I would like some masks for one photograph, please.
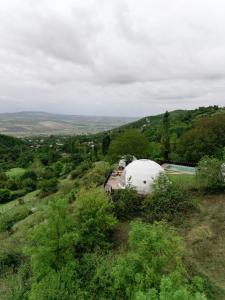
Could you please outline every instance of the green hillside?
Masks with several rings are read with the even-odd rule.
[[[94,135],[37,137],[20,139],[0,135],[1,162],[0,179],[0,300],[83,300],[114,299],[127,300],[225,300],[225,248],[225,185],[221,167],[225,162],[224,140],[225,110],[215,107],[210,107],[189,111],[176,111],[156,116],[148,117],[110,131]],[[198,166],[193,173],[166,172],[155,180],[150,195],[140,195],[130,186],[109,194],[104,191],[105,180],[117,166],[120,155],[126,155],[127,161],[133,155],[140,159],[144,158],[159,160],[181,160],[188,159]]]
[[[223,156],[223,149],[225,145],[225,138],[223,132],[225,132],[225,108],[220,108],[216,106],[209,107],[203,107],[193,110],[178,110],[169,112],[168,123],[166,127],[163,127],[163,122],[164,114],[146,117],[132,123],[122,126],[110,132],[112,139],[121,132],[131,129],[138,129],[143,133],[150,143],[150,147],[149,154],[150,158],[157,160],[168,160],[180,162],[185,162],[196,163],[203,155],[215,155],[216,152],[218,156]],[[169,145],[167,145],[169,154],[167,159],[163,153],[165,146],[163,140],[167,136]],[[194,142],[194,150],[192,147]]]

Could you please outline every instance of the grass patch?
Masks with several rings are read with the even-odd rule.
[[[9,210],[18,205],[19,203],[18,199],[14,199],[16,200],[13,200],[7,203],[3,204],[0,205],[0,214],[3,213],[4,213]],[[33,201],[34,203],[37,198],[37,195],[39,191],[34,191],[32,192],[27,194],[23,197],[20,199],[23,199],[24,203],[30,203],[32,205]]]
[[[22,174],[24,174],[26,170],[23,168],[14,168],[10,169],[10,170],[6,172],[7,177],[12,178],[18,178],[22,176],[24,175]]]
[[[200,199],[200,211],[187,218],[183,219],[181,223],[177,227],[178,230],[183,237],[186,245],[186,257],[185,259],[189,270],[194,273],[198,273],[205,279],[207,284],[210,288],[210,295],[208,295],[208,299],[222,300],[225,299],[225,220],[225,194],[205,196]]]
[[[167,174],[170,180],[179,188],[183,190],[196,190],[197,187],[196,182],[196,176],[189,174]]]

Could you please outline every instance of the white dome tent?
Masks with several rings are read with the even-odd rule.
[[[155,162],[151,160],[145,159],[139,159],[141,160],[136,160],[127,165],[125,169],[125,186],[128,187],[133,187],[138,193],[143,194],[147,194],[151,191],[151,187],[154,181],[160,174],[160,173],[164,173],[164,169],[158,164]]]

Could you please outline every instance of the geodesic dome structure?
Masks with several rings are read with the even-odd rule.
[[[124,172],[125,172],[125,186],[134,188],[138,193],[143,194],[147,194],[152,191],[151,190],[152,185],[154,181],[160,174],[164,172],[164,169],[157,163],[151,160],[145,159],[139,159],[141,160],[136,160],[127,165]]]

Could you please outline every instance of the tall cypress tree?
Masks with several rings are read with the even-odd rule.
[[[170,115],[168,111],[166,111],[163,117],[163,127],[161,140],[162,148],[162,152],[164,160],[168,160],[169,159],[170,147]]]
[[[108,134],[104,136],[102,142],[102,151],[103,155],[105,155],[109,152],[108,151],[111,141],[111,139],[109,134]]]

